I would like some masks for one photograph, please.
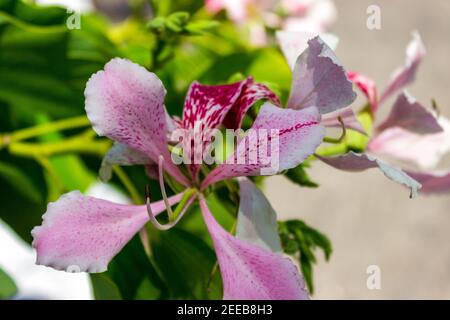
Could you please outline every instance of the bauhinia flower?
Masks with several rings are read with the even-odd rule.
[[[450,170],[437,170],[436,168],[443,156],[450,152],[450,121],[435,110],[429,110],[413,98],[409,93],[403,90],[414,80],[419,66],[425,54],[425,48],[418,33],[413,33],[413,38],[407,47],[405,64],[394,72],[382,94],[378,98],[375,82],[366,76],[353,72],[348,75],[367,97],[373,119],[377,120],[379,110],[391,96],[398,94],[387,118],[376,125],[365,150],[372,155],[395,161],[403,165],[407,174],[422,184],[421,192],[425,194],[450,192]]]
[[[256,83],[250,78],[233,84],[210,86],[194,82],[190,87],[184,106],[182,119],[172,118],[167,114],[164,104],[165,89],[158,77],[144,68],[127,60],[116,58],[107,63],[104,70],[93,75],[86,85],[86,111],[95,131],[101,136],[106,136],[116,142],[104,159],[101,174],[105,180],[110,174],[110,166],[114,164],[128,165],[141,164],[146,166],[148,174],[159,179],[163,200],[152,203],[148,194],[146,205],[122,205],[82,195],[79,191],[70,192],[48,206],[41,225],[32,231],[34,247],[37,251],[37,263],[61,270],[77,270],[85,272],[104,272],[110,261],[141,228],[149,221],[159,229],[166,230],[174,226],[183,216],[194,201],[199,201],[205,223],[213,241],[222,276],[225,299],[308,299],[302,275],[290,259],[282,255],[277,232],[275,214],[264,196],[250,180],[241,177],[277,173],[297,166],[313,153],[324,138],[325,128],[321,122],[322,114],[335,112],[351,103],[355,94],[343,68],[337,64],[331,50],[319,37],[309,42],[308,48],[298,63],[299,73],[294,79],[287,109],[282,108],[276,95],[262,84]],[[207,174],[199,174],[204,164],[175,165],[173,161],[175,142],[170,139],[177,130],[195,130],[199,122],[203,132],[222,127],[239,129],[247,111],[257,100],[268,100],[261,107],[251,128],[257,132],[275,132],[266,139],[256,139],[254,144],[248,144],[247,135],[237,143],[235,150],[224,162],[217,165]],[[240,201],[236,237],[222,228],[208,208],[205,198],[209,186],[224,180],[239,177]],[[245,162],[234,161],[240,156],[248,161],[255,150],[259,150],[263,143],[275,144],[278,149],[266,149],[267,155],[276,159],[275,168],[259,154],[255,161]],[[185,187],[185,191],[168,199],[165,188],[165,175]],[[156,216],[166,210],[173,219],[163,226],[156,220]],[[181,201],[186,203],[175,218],[171,206]],[[207,150],[212,141],[201,139],[201,151]],[[196,141],[196,134],[187,138]]]
[[[351,129],[366,135],[365,130],[357,119],[353,111],[349,105],[355,99],[355,95],[348,101],[349,94],[344,92],[349,88],[342,79],[349,81],[349,78],[353,80],[352,74],[348,73],[348,78],[341,74],[341,82],[334,77],[328,77],[323,80],[320,78],[315,79],[325,88],[314,95],[306,95],[308,99],[317,98],[316,105],[321,105],[324,115],[321,122],[324,126],[331,127],[337,127],[342,125],[346,128]],[[406,173],[399,169],[379,160],[371,155],[359,154],[352,152],[334,157],[326,157],[315,154],[315,157],[327,164],[339,169],[349,171],[360,171],[375,168],[380,169],[386,177],[409,188],[412,196],[416,195],[421,186],[418,182]],[[293,82],[297,81],[305,86],[303,80],[306,76],[311,68],[304,68],[304,61],[310,61],[309,53],[309,49],[314,41],[314,33],[306,32],[294,32],[278,31],[277,37],[284,55],[293,72]],[[318,56],[323,62],[315,65],[325,65],[326,58],[334,62],[335,68],[339,65],[336,58],[330,48],[337,46],[338,40],[334,35],[328,34],[322,34],[321,36],[330,47],[324,45],[321,52]],[[325,107],[327,101],[321,101],[320,96],[329,90],[327,96],[334,96],[334,102],[341,101],[341,108],[337,110],[331,110]],[[290,90],[296,94],[291,93],[291,97],[299,95],[295,85]],[[327,85],[326,81],[333,82],[333,85]],[[329,68],[329,74],[333,74],[332,72],[333,68]],[[288,104],[291,109],[293,105]],[[313,40],[307,40],[313,38]]]

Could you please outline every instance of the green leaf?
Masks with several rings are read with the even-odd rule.
[[[300,164],[300,165],[294,168],[290,169],[285,172],[285,176],[291,181],[303,187],[316,188],[319,186],[316,182],[312,181],[308,175],[305,170],[305,166],[304,164]]]
[[[13,297],[16,293],[17,293],[18,289],[13,280],[9,277],[7,273],[0,268],[0,299],[5,299]]]
[[[119,290],[115,283],[105,274],[90,274],[90,277],[93,289],[94,295],[95,300],[121,300],[122,298]]]
[[[287,220],[289,221],[279,222],[279,232],[283,247],[283,251],[288,254],[298,258],[302,272],[310,293],[313,294],[314,290],[313,277],[313,265],[317,263],[315,252],[317,248],[321,249],[324,253],[325,258],[328,262],[332,252],[332,246],[330,241],[324,234],[309,226],[301,220]]]
[[[109,265],[108,270],[105,274],[113,281],[118,288],[123,299],[136,299],[139,295],[139,299],[157,299],[165,296],[167,290],[163,281],[145,252],[139,236],[135,236],[113,260]],[[148,282],[146,288],[142,288],[144,282]],[[153,290],[148,290],[149,285]]]
[[[32,180],[22,171],[18,167],[8,163],[4,162],[0,162],[0,179],[3,179],[10,184],[11,187],[17,192],[21,194],[32,202],[39,203],[43,201],[41,193],[37,191],[34,185]]]
[[[170,289],[170,298],[179,299],[206,299],[211,294],[221,297],[221,289],[215,283],[211,290],[213,292],[208,292],[208,288],[209,278],[215,264],[216,260],[214,252],[206,243],[199,238],[188,232],[178,228],[175,228],[168,231],[160,232],[152,232],[152,238],[151,242],[154,256],[154,260],[162,274]]]

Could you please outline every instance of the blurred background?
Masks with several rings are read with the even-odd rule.
[[[300,188],[281,176],[268,178],[264,190],[281,219],[299,218],[323,232],[332,240],[333,254],[327,263],[319,252],[319,262],[314,269],[315,299],[450,299],[450,195],[420,197],[410,200],[407,190],[386,179],[381,172],[374,170],[356,174],[339,171],[315,161],[308,172],[312,180],[321,184],[319,189]],[[405,48],[414,30],[419,31],[428,52],[420,67],[417,80],[407,89],[420,101],[429,106],[432,98],[436,99],[442,114],[450,118],[450,62],[450,2],[443,0],[432,0],[425,3],[419,0],[374,1],[360,0],[356,1],[336,0],[337,20],[329,30],[341,39],[336,54],[347,70],[355,70],[373,78],[381,89],[386,84],[393,70],[404,63]],[[89,299],[93,297],[87,275],[62,273],[34,265],[34,252],[28,244],[30,226],[38,224],[43,207],[33,206],[37,213],[32,216],[27,205],[9,207],[11,185],[2,183],[2,204],[0,225],[0,266],[14,281],[19,288],[19,298],[50,298]],[[53,87],[50,80],[42,85],[52,89],[46,92],[51,103],[34,100],[33,96],[23,96],[11,82],[20,80],[15,73],[3,66],[9,73],[0,74],[0,106],[7,106],[2,110],[9,110],[15,100],[18,110],[25,105],[33,105],[45,109],[52,118],[62,118],[79,114],[82,104],[76,97],[70,100],[77,106],[67,110],[55,108],[56,102],[65,100],[71,93],[63,87]],[[76,72],[71,84],[81,90],[88,75],[102,67],[101,59],[117,54],[113,48],[102,47],[102,57],[89,64],[79,62],[75,67]],[[85,37],[79,36],[80,52],[93,52],[101,38],[100,31],[104,26],[99,22],[84,25],[96,31]],[[115,21],[120,21],[130,13],[127,5],[122,8],[112,5],[121,1],[105,1],[99,7]],[[27,166],[34,182],[45,184],[44,179],[35,176],[31,162],[11,158],[5,153],[0,153],[0,169],[17,179],[1,165],[3,161],[20,166]],[[367,6],[376,4],[381,8],[381,30],[367,30]],[[371,265],[378,265],[381,271],[381,290],[369,290],[366,285],[367,269]],[[146,53],[148,49],[133,43],[119,54],[130,54],[136,60],[148,63]],[[128,200],[109,186],[97,186],[89,192],[97,196],[114,194],[122,203]],[[94,6],[88,1],[70,1],[70,5],[79,10],[93,10]],[[14,129],[14,125],[0,120],[0,133]],[[29,114],[18,120],[10,114],[20,128],[29,122]],[[18,215],[24,213],[28,219],[23,229],[19,228]],[[58,68],[59,57],[53,67],[36,68],[32,74]],[[24,86],[18,89],[40,93],[39,86]],[[114,33],[115,40],[120,39],[126,31],[126,26]],[[0,49],[17,40],[14,36],[0,43]],[[75,190],[86,182],[70,181],[69,186]],[[442,168],[450,168],[450,156],[441,163]],[[386,115],[393,101],[389,101],[381,113]],[[96,168],[89,156],[86,160],[88,168]],[[186,86],[175,88],[182,98]],[[135,33],[135,42],[147,38]],[[32,50],[49,50],[37,44]],[[359,97],[354,106],[363,105],[363,99]],[[6,59],[10,53],[0,52],[0,57]],[[63,78],[65,70],[52,70],[60,73]],[[151,10],[145,7],[144,12],[149,15]],[[58,55],[54,50],[47,55]],[[64,159],[72,163],[78,160]],[[42,116],[39,121],[49,120]],[[14,232],[8,225],[14,226]]]
[[[300,191],[280,176],[268,179],[266,193],[281,217],[303,217],[305,221],[325,232],[330,238],[335,248],[329,263],[320,263],[315,270],[316,299],[450,299],[450,197],[445,195],[421,197],[411,200],[406,196],[407,191],[388,180],[376,170],[355,174],[344,173],[317,162],[310,172],[311,177],[321,185],[318,191],[304,188]],[[421,35],[427,50],[415,83],[407,90],[426,104],[433,98],[437,99],[443,115],[450,116],[449,98],[450,66],[449,60],[450,48],[450,3],[439,0],[428,1],[426,5],[421,0],[377,1],[355,1],[337,0],[336,4],[339,16],[332,30],[341,40],[336,54],[348,70],[357,70],[372,77],[382,89],[392,71],[403,62],[405,48],[412,30],[417,30]],[[381,7],[382,29],[370,31],[365,27],[367,6],[377,4]],[[382,290],[368,290],[366,284],[366,270],[369,265],[379,265],[382,276]],[[441,165],[448,168],[450,162],[448,157]],[[389,107],[381,110],[387,114]]]

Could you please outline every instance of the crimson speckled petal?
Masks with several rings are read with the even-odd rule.
[[[192,83],[187,95],[186,98],[183,111],[183,127],[186,129],[190,129],[194,128],[196,122],[201,122],[202,128],[200,129],[207,128],[212,129],[217,127],[222,124],[224,118],[235,102],[237,101],[243,90],[247,80],[225,85],[204,85],[197,82]]]
[[[96,273],[105,271],[109,262],[144,225],[149,219],[146,206],[126,205],[116,204],[108,201],[86,196],[77,191],[73,191],[62,196],[55,202],[48,205],[47,211],[44,215],[42,225],[34,228],[32,232],[33,240],[33,246],[37,252],[37,264],[51,267],[58,270],[73,272],[85,272]],[[152,204],[152,210],[155,215],[165,211],[164,201],[159,201]],[[171,205],[179,202],[183,194],[179,194],[168,199]]]
[[[189,182],[172,162],[167,147],[167,114],[164,106],[165,88],[158,77],[144,68],[125,59],[115,58],[105,65],[104,71],[99,71],[90,78],[85,88],[86,106],[86,113],[91,122],[94,129],[99,135],[104,136],[128,146],[145,154],[156,163],[161,155],[166,159],[164,168],[181,183],[188,186]]]
[[[233,236],[223,229],[217,222],[211,213],[203,197],[200,200],[200,205],[204,220],[213,241],[220,268],[224,290],[224,300],[307,300],[308,296],[303,279],[298,269],[290,259],[279,253],[276,253],[248,243]]]

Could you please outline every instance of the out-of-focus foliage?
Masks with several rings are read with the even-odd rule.
[[[13,297],[17,292],[17,288],[15,284],[11,278],[0,268],[0,299],[5,299]]]

